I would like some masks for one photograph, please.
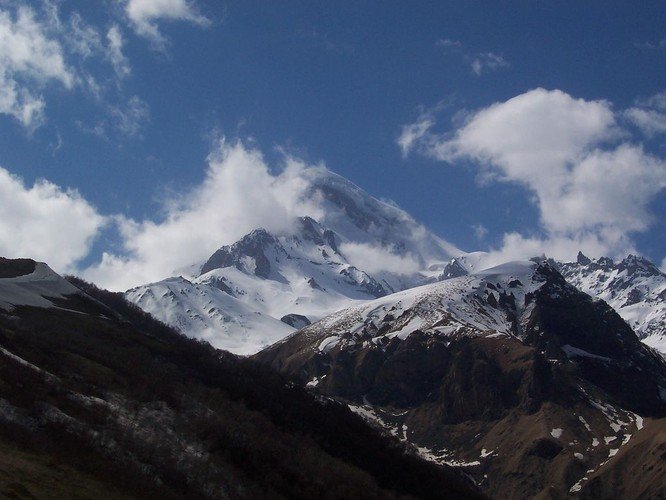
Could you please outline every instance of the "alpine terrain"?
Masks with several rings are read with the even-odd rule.
[[[341,310],[314,323],[256,355],[257,359],[298,378],[315,391],[347,403],[353,410],[419,448],[423,455],[439,463],[462,465],[489,495],[499,498],[564,498],[571,494],[585,498],[660,498],[666,494],[664,453],[666,425],[666,363],[660,354],[643,344],[625,321],[607,304],[576,289],[548,261],[521,261],[407,290]]]
[[[440,279],[445,273],[450,258],[463,252],[429,232],[402,210],[391,204],[377,200],[347,180],[321,167],[306,169],[304,174],[310,186],[304,196],[316,201],[321,216],[316,220],[307,215],[294,219],[290,231],[275,235],[259,227],[234,244],[221,247],[207,261],[194,265],[191,275],[173,277],[126,291],[126,298],[146,311],[190,336],[207,340],[213,345],[239,354],[253,354],[301,327],[353,302],[373,299],[397,291]],[[358,254],[370,256],[358,258]]]
[[[590,295],[601,298],[611,305],[632,328],[644,343],[666,354],[666,275],[648,260],[642,257],[631,255],[616,264],[609,258],[590,259],[579,252],[577,262],[558,264],[559,270],[568,281],[582,291]]]
[[[361,301],[370,300],[417,286],[466,275],[482,268],[490,255],[483,252],[465,253],[433,234],[396,206],[376,199],[347,180],[321,167],[311,167],[302,173],[309,186],[304,196],[317,202],[318,218],[305,215],[294,220],[289,231],[274,235],[259,227],[233,244],[220,247],[207,261],[192,265],[191,272],[126,291],[126,298],[151,314],[189,336],[206,340],[216,347],[244,355],[253,354],[304,326],[333,312]],[[591,260],[580,253],[577,262],[563,263],[551,262],[569,282],[585,293],[605,300],[624,318],[646,344],[666,354],[666,276],[645,258],[630,256],[616,264],[607,257]]]

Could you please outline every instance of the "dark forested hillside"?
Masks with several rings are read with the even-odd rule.
[[[265,366],[214,349],[204,343],[190,340],[155,320],[117,295],[99,289],[72,277],[69,281],[87,293],[55,301],[57,308],[17,306],[0,314],[0,493],[14,498],[51,496],[64,497],[259,498],[401,498],[478,498],[472,483],[455,470],[424,462],[398,442],[380,434],[340,403],[316,397]]]

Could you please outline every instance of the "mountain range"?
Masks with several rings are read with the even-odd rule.
[[[591,259],[579,252],[575,262],[559,262],[544,256],[491,266],[493,254],[462,251],[433,234],[394,204],[376,199],[346,180],[320,167],[306,170],[312,210],[272,231],[259,227],[170,278],[113,294],[75,277],[62,278],[45,264],[26,259],[0,261],[0,493],[16,499],[42,495],[183,498],[314,498],[665,498],[666,490],[666,276],[647,259],[632,254],[616,262],[606,257]]]
[[[317,202],[318,219],[305,215],[294,219],[288,229],[275,234],[259,227],[231,245],[221,246],[207,261],[193,264],[188,273],[127,290],[126,298],[151,314],[190,336],[207,340],[216,347],[239,354],[251,355],[325,315],[358,302],[373,299],[418,286],[472,273],[485,267],[491,256],[484,252],[464,252],[432,233],[395,205],[376,199],[349,181],[321,167],[305,170],[309,186],[305,196]],[[581,253],[575,262],[551,262],[569,282],[584,292],[607,301],[629,324],[646,344],[666,353],[666,275],[646,259],[631,255],[617,263],[606,257],[591,260]]]

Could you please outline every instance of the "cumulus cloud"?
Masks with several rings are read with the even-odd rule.
[[[365,243],[351,242],[347,242],[340,245],[340,250],[350,263],[356,267],[370,274],[386,271],[390,271],[393,273],[407,275],[418,272],[422,267],[421,263],[416,257],[409,253],[402,255],[397,254],[394,249],[383,246]]]
[[[63,189],[45,180],[38,181],[31,187],[27,187],[22,180],[0,167],[0,255],[7,257],[29,257],[48,262],[54,268],[62,272],[71,271],[79,260],[85,257],[89,252],[94,239],[106,221],[104,217],[76,191]]]
[[[100,261],[81,272],[84,277],[110,289],[122,290],[182,273],[187,274],[192,271],[191,266],[204,261],[221,246],[234,243],[254,229],[263,228],[274,234],[292,234],[298,217],[310,216],[329,228],[343,228],[339,249],[358,268],[371,273],[386,271],[401,274],[410,274],[423,268],[424,262],[419,260],[420,255],[429,255],[431,245],[448,248],[451,254],[458,254],[459,250],[433,237],[401,210],[376,200],[364,205],[367,198],[359,189],[329,171],[321,164],[308,164],[285,153],[279,169],[271,170],[258,149],[251,144],[221,139],[209,156],[206,174],[202,182],[190,188],[168,193],[162,201],[162,216],[158,219],[133,220],[122,216],[114,217],[122,241],[117,251],[104,253]],[[376,231],[371,216],[376,213],[378,219],[390,217],[382,223],[392,223],[395,233],[390,240],[383,231]],[[403,238],[407,243],[395,248],[382,243]],[[340,189],[346,189],[344,199],[339,199],[335,194]],[[359,217],[361,226],[349,222]]]
[[[45,103],[40,90],[51,81],[56,82],[70,89],[75,84],[75,75],[65,62],[64,51],[61,43],[50,35],[47,26],[37,20],[34,10],[21,4],[13,9],[9,6],[0,6],[0,113],[12,116],[28,129],[34,129],[43,122]]]
[[[647,135],[651,137],[658,134],[666,133],[666,114],[655,110],[645,109],[635,107],[627,110],[626,113],[627,118],[633,122],[637,126]]]
[[[543,252],[559,258],[568,258],[581,249],[592,255],[606,253],[618,255],[632,249],[631,233],[645,231],[650,227],[654,217],[649,211],[649,202],[666,187],[666,162],[646,152],[642,147],[627,140],[627,134],[618,123],[618,115],[608,102],[576,99],[563,92],[535,89],[503,102],[496,103],[469,116],[464,124],[452,133],[438,134],[432,131],[432,125],[415,129],[420,133],[413,136],[408,149],[451,164],[464,160],[473,162],[485,180],[516,183],[525,187],[532,196],[540,214],[541,228],[546,236],[525,236],[515,233],[505,235],[502,248],[495,251],[498,259],[525,257]]]
[[[198,9],[192,1],[182,0],[128,0],[125,6],[125,12],[133,27],[136,33],[153,41],[157,46],[161,46],[165,44],[166,40],[159,30],[158,21],[183,21],[192,23],[201,26],[206,26],[210,24],[210,20],[200,14]]]
[[[320,210],[303,196],[310,184],[302,174],[305,165],[289,158],[280,174],[272,174],[259,151],[246,146],[239,141],[231,143],[223,140],[209,156],[207,173],[202,183],[181,195],[173,194],[164,200],[164,217],[158,221],[150,220],[136,221],[121,217],[116,218],[122,236],[123,251],[120,255],[105,253],[99,263],[84,272],[85,277],[111,289],[122,290],[135,285],[161,279],[186,266],[206,259],[221,245],[233,243],[252,230],[261,227],[273,232],[280,232],[289,229],[295,218],[302,215],[321,216]]]

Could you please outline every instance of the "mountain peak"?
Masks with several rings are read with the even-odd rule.
[[[621,271],[626,270],[629,275],[655,276],[664,275],[654,264],[644,257],[630,254],[618,264],[618,270]]]
[[[577,255],[576,263],[583,265],[588,265],[591,263],[591,259],[590,259],[581,252],[583,251],[579,251]]]
[[[268,247],[272,246],[279,250],[280,244],[276,237],[263,228],[258,228],[249,233],[232,245],[223,246],[212,255],[201,268],[200,275],[205,274],[212,270],[234,266],[241,270],[246,270],[248,265],[248,258],[253,260],[253,267],[252,272],[257,276],[268,278],[271,271],[270,263],[265,253]]]
[[[631,254],[616,264],[611,258],[603,257],[586,263],[579,261],[560,264],[558,268],[569,282],[582,291],[606,301],[620,314],[642,340],[648,345],[666,354],[666,276],[652,263],[644,257]]]

